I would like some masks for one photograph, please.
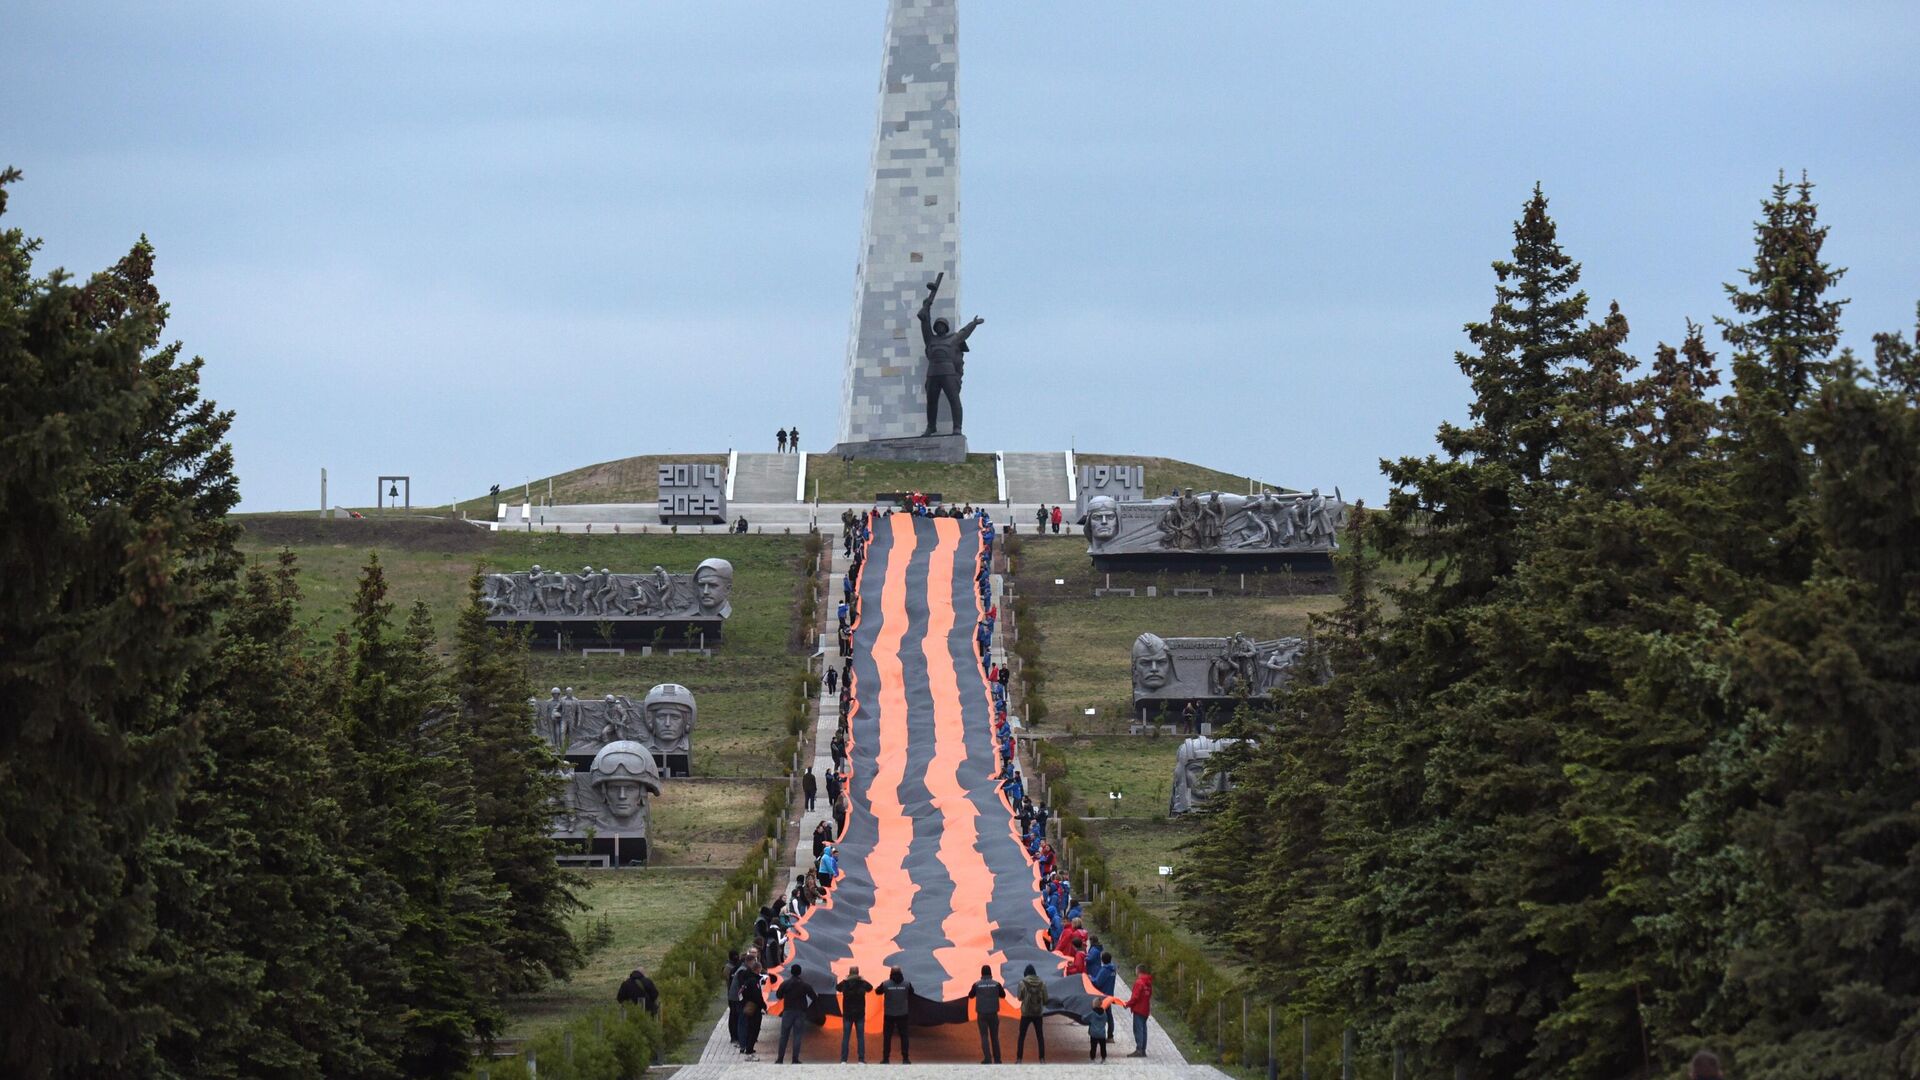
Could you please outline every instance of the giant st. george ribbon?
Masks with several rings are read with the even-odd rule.
[[[975,583],[983,549],[977,521],[897,514],[876,519],[859,580],[850,717],[851,807],[844,833],[836,839],[841,875],[827,900],[809,909],[792,934],[786,965],[797,963],[818,995],[815,1020],[838,1014],[832,987],[854,964],[876,985],[897,965],[917,990],[910,1015],[917,1026],[961,1022],[970,1019],[968,992],[986,963],[1006,985],[1017,983],[1029,963],[1048,984],[1050,1011],[1084,1018],[1099,995],[1084,975],[1062,975],[1066,960],[1046,948],[1047,920],[1038,894],[1038,872],[1020,842],[1013,810],[996,783],[991,700],[974,634],[982,611]],[[1009,996],[1002,1010],[1017,1016],[1018,1000]]]

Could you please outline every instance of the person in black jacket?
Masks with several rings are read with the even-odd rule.
[[[751,1058],[757,1060],[754,1053],[760,1033],[767,1005],[762,986],[763,977],[757,968],[749,966],[742,969],[741,984],[742,1037],[739,1048]]]
[[[909,1021],[910,999],[914,991],[912,984],[905,982],[903,971],[898,967],[892,967],[889,980],[880,987],[883,998],[883,1064],[889,1063],[892,1041],[897,1033],[901,1047],[903,1064],[911,1064],[909,1042]]]
[[[993,978],[990,965],[981,965],[981,979],[971,987],[970,995],[973,999],[982,1052],[982,1064],[998,1064],[1002,1062],[999,1029],[1000,1005],[1007,992],[1001,983]]]
[[[813,811],[818,791],[818,781],[810,766],[805,771],[802,780],[802,790],[805,802],[806,811]]]
[[[617,993],[617,1002],[624,1004],[642,1004],[649,1014],[658,1016],[659,1010],[659,997],[656,985],[637,967],[620,986]]]
[[[857,1049],[859,1062],[865,1064],[865,1012],[867,996],[875,992],[872,984],[860,976],[859,967],[850,968],[848,977],[840,981],[835,988],[840,995],[840,1004],[843,1027],[843,1032],[840,1062],[848,1063],[850,1041]]]
[[[730,1042],[737,1047],[740,1041],[741,1021],[741,1004],[738,974],[744,962],[738,950],[730,950],[728,962],[725,971],[725,983],[727,1006],[727,1028]]]
[[[776,994],[783,1006],[776,1059],[776,1063],[783,1063],[790,1037],[792,1042],[794,1064],[801,1064],[801,1048],[805,1021],[817,995],[803,980],[801,967],[795,963],[789,969]]]

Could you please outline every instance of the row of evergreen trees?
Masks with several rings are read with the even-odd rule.
[[[349,628],[330,644],[310,641],[297,618],[296,566],[288,554],[275,567],[245,566],[228,513],[239,498],[226,436],[232,415],[199,398],[200,361],[161,341],[167,311],[151,281],[152,250],[144,239],[123,261],[83,284],[31,270],[37,244],[14,229],[0,234],[0,703],[0,1002],[0,1076],[377,1077],[453,1075],[502,1020],[501,999],[568,973],[579,960],[564,919],[576,905],[549,843],[552,755],[530,732],[524,652],[490,631],[476,603],[461,616],[449,664],[443,666],[423,607],[397,626],[377,558],[364,569]],[[0,174],[0,214],[18,173]]]
[[[1727,291],[1730,386],[1698,325],[1642,367],[1626,352],[1627,322],[1616,305],[1594,319],[1538,188],[1515,226],[1512,259],[1495,263],[1495,304],[1456,360],[1472,383],[1471,422],[1439,428],[1441,454],[1382,463],[1393,487],[1385,509],[1358,517],[1346,540],[1343,604],[1315,633],[1331,679],[1285,693],[1277,720],[1240,722],[1258,743],[1228,756],[1238,786],[1192,846],[1179,880],[1200,923],[1274,980],[1282,997],[1475,1076],[1612,1078],[1661,1074],[1707,1043],[1754,1079],[1920,1075],[1920,349],[1896,333],[1876,337],[1872,361],[1836,349],[1841,310],[1810,185],[1780,181],[1763,204],[1753,263]],[[1406,585],[1384,586],[1381,558],[1415,571]]]

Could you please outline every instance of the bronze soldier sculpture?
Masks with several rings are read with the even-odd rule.
[[[977,317],[955,332],[946,319],[932,320],[931,310],[944,276],[942,272],[928,287],[928,295],[918,312],[928,364],[925,383],[927,423],[923,436],[935,436],[939,399],[944,394],[952,420],[952,434],[962,434],[962,411],[960,392],[968,336],[985,321]]]

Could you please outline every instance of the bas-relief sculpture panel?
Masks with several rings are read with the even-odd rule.
[[[733,567],[726,559],[710,558],[700,563],[692,574],[671,574],[658,564],[647,574],[614,573],[606,568],[583,567],[577,574],[534,566],[528,571],[485,575],[480,599],[491,621],[582,620],[657,621],[720,620],[729,617]]]
[[[1338,549],[1337,532],[1345,511],[1337,492],[1331,500],[1314,488],[1310,493],[1241,495],[1212,492],[1196,494],[1193,490],[1153,500],[1121,500],[1108,495],[1095,495],[1087,499],[1085,529],[1090,555],[1192,553],[1250,554],[1331,552]]]
[[[596,701],[576,698],[572,688],[553,688],[546,700],[530,700],[536,733],[561,756],[580,757],[596,754],[603,745],[626,740],[646,746],[669,775],[690,776],[690,745],[698,710],[693,694],[683,685],[667,683],[654,686],[639,705],[624,695],[605,695]]]
[[[1137,708],[1144,702],[1226,699],[1242,696],[1260,697],[1287,682],[1306,645],[1304,638],[1292,637],[1258,641],[1243,633],[1224,638],[1164,638],[1151,633],[1142,633],[1132,647],[1133,696]]]

